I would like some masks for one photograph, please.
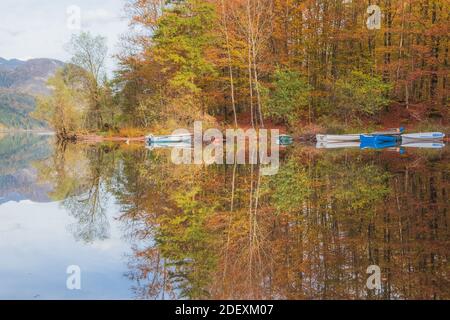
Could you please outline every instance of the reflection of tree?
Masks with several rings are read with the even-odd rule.
[[[166,178],[166,171],[163,169],[164,165],[159,158],[148,153],[144,148],[123,153],[112,182],[112,191],[123,212],[121,219],[124,223],[124,231],[127,237],[138,244],[133,247],[133,253],[130,257],[129,266],[130,270],[127,276],[135,282],[133,289],[137,298],[160,298],[173,297],[172,290],[168,279],[168,269],[165,258],[161,254],[154,242],[155,222],[159,212],[164,210],[167,205],[164,196],[166,191],[163,185]]]
[[[66,208],[77,221],[69,227],[75,238],[87,242],[98,240],[103,240],[109,237],[109,223],[105,212],[108,196],[109,181],[114,171],[115,165],[114,148],[107,145],[97,145],[97,146],[61,143],[56,147],[52,158],[40,163],[36,164],[39,174],[40,180],[52,183],[53,189],[50,195],[55,201],[62,201],[62,206]]]
[[[71,227],[73,233],[75,238],[87,242],[91,242],[95,240],[103,240],[109,237],[109,222],[105,213],[105,206],[109,197],[105,185],[109,179],[114,169],[114,152],[111,158],[107,156],[111,150],[107,147],[102,146],[88,149],[87,156],[89,164],[89,169],[85,177],[86,184],[85,187],[86,191],[82,194],[66,198],[62,204],[70,211],[72,216],[77,220]]]
[[[138,297],[145,298],[152,298],[173,297],[176,291],[181,296],[199,297],[205,295],[204,289],[214,258],[210,253],[212,249],[205,225],[211,213],[211,209],[205,208],[202,203],[195,202],[200,189],[196,187],[199,178],[198,169],[193,166],[190,170],[167,163],[157,156],[148,159],[146,154],[138,151],[131,156],[126,154],[123,158],[123,162],[115,180],[114,193],[123,210],[122,220],[127,222],[128,236],[138,241],[147,240],[148,246],[141,248],[135,248],[135,254],[130,263],[131,270],[128,275],[131,279],[136,280],[135,292]]]
[[[109,222],[105,213],[105,209],[104,205],[107,199],[106,191],[102,190],[101,182],[94,180],[92,185],[86,194],[78,195],[74,195],[65,199],[63,202],[63,206],[70,211],[71,216],[75,218],[76,222],[69,227],[76,240],[82,240],[85,242],[91,242],[95,240],[103,240],[109,238]]]
[[[108,237],[109,227],[106,215],[108,197],[112,193],[122,209],[121,221],[127,236],[135,244],[129,260],[129,278],[135,283],[133,288],[138,298],[286,298],[291,299],[324,298],[381,299],[386,298],[450,298],[448,266],[449,242],[448,195],[449,191],[448,150],[430,157],[420,153],[399,159],[380,154],[347,151],[320,153],[300,148],[290,149],[276,176],[261,176],[257,165],[220,166],[173,166],[164,150],[148,152],[143,148],[120,149],[112,145],[60,145],[51,158],[37,163],[40,179],[53,184],[52,198],[61,201],[76,220],[72,230],[77,238],[87,242]],[[382,291],[374,292],[364,287],[367,279],[366,268],[372,264],[380,265],[382,273]]]
[[[411,157],[400,160],[372,154],[346,151],[320,154],[304,149],[293,149],[275,177],[260,176],[258,166],[172,166],[163,155],[149,160],[146,156],[126,155],[115,190],[123,208],[122,220],[130,226],[130,233],[141,245],[136,247],[130,262],[130,278],[136,282],[136,295],[141,298],[287,298],[292,299],[315,298],[449,298],[448,271],[446,260],[448,253],[448,171],[444,168],[448,160],[448,152],[434,158]],[[383,286],[380,292],[369,291],[365,286],[367,278],[366,269],[370,264],[377,264],[382,268]]]
[[[168,268],[165,260],[157,247],[150,245],[145,249],[141,250],[137,248],[133,248],[133,254],[130,258],[128,277],[137,283],[133,288],[137,298],[146,299],[165,299],[166,297],[175,298],[172,287],[168,280]]]

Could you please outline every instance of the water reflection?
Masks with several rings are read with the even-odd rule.
[[[55,151],[52,156],[45,160],[35,164],[39,174],[39,182],[46,182],[55,186],[49,194],[53,201],[61,201],[62,207],[68,210],[73,218],[77,221],[69,227],[75,238],[87,243],[108,238],[109,228],[109,223],[106,217],[106,203],[110,197],[111,181],[115,169],[114,148],[118,148],[118,145],[114,146],[101,145],[97,146],[69,144],[57,144]]]
[[[96,144],[71,144],[57,146],[47,158],[33,161],[32,165],[38,173],[38,182],[53,186],[47,196],[54,201],[59,201],[75,220],[70,229],[73,237],[85,243],[98,243],[110,238],[110,222],[107,211],[116,210],[122,236],[131,247],[125,273],[133,297],[149,299],[201,298],[296,299],[450,299],[448,254],[449,250],[449,149],[410,150],[405,154],[354,149],[320,150],[305,145],[283,149],[281,166],[277,176],[262,176],[259,165],[173,165],[170,160],[170,150],[158,149],[148,150],[139,145]],[[382,272],[382,289],[378,291],[366,289],[366,267],[379,264]],[[117,207],[111,208],[111,199]]]
[[[12,135],[8,135],[0,133],[0,204],[10,201],[18,201],[26,199],[30,199],[37,202],[49,202],[48,193],[51,189],[51,186],[44,184],[40,185],[36,184],[36,176],[37,172],[30,163],[44,159],[50,155],[53,147],[49,144],[47,136],[42,136],[26,134]]]

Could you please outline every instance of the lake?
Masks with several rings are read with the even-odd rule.
[[[143,144],[97,143],[57,144],[52,136],[29,134],[0,135],[0,299],[411,299],[450,299],[450,201],[450,151],[448,146],[441,149],[406,148],[402,150],[318,149],[314,146],[297,144],[280,149],[280,168],[277,175],[263,176],[259,165],[174,165],[168,149],[146,149]],[[379,266],[382,287],[368,289],[368,266]],[[80,269],[80,289],[69,290],[70,265]]]

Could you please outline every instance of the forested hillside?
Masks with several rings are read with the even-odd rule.
[[[29,115],[36,107],[35,96],[40,95],[47,95],[51,93],[51,89],[47,85],[47,79],[56,72],[56,70],[65,64],[57,60],[47,59],[32,59],[27,61],[23,61],[15,59],[7,60],[0,57],[0,128],[7,129],[36,129],[48,126],[45,122],[36,120]]]
[[[147,123],[161,109],[182,113],[188,111],[183,106],[191,104],[210,114],[223,116],[231,120],[234,107],[238,115],[244,112],[251,113],[252,122],[262,125],[265,118],[274,118],[291,125],[304,121],[328,123],[332,121],[351,121],[367,118],[375,121],[380,113],[399,109],[413,120],[423,121],[429,118],[444,119],[448,117],[448,99],[449,49],[448,42],[450,2],[444,1],[412,0],[385,0],[377,2],[381,14],[380,29],[366,25],[370,14],[374,14],[367,1],[293,0],[201,0],[172,1],[170,6],[159,0],[138,0],[128,6],[132,25],[143,32],[128,39],[134,52],[126,52],[121,57],[120,79],[124,85],[123,100],[127,120],[135,124]]]
[[[35,99],[33,96],[23,93],[19,93],[14,91],[0,90],[0,124],[2,124],[4,128],[19,128],[23,129],[44,128],[46,127],[46,123],[32,118],[30,114],[35,108]]]

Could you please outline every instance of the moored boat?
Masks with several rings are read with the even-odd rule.
[[[383,131],[373,132],[369,134],[362,133],[354,134],[333,135],[327,134],[317,134],[316,137],[316,141],[319,142],[343,142],[356,141],[360,141],[360,139],[361,135],[382,136],[398,136],[402,134],[403,131],[404,133],[404,129],[405,128],[402,127],[398,128],[394,128]]]
[[[425,142],[418,142],[402,143],[401,147],[418,148],[436,149],[440,149],[446,146],[444,145],[446,144],[439,142],[434,142],[429,141]]]
[[[396,142],[399,140],[398,137],[394,136],[382,135],[366,135],[364,134],[360,136],[360,139],[361,143],[375,143]]]
[[[192,142],[153,142],[147,144],[146,148],[151,150],[156,149],[192,149],[193,147],[191,143]]]
[[[360,146],[360,142],[356,141],[349,141],[347,142],[317,142],[316,144],[316,148],[324,149],[328,149],[347,148],[358,147]]]
[[[147,136],[146,137],[146,141],[148,144],[155,143],[180,143],[191,142],[192,140],[192,136],[193,136],[190,132],[185,134],[166,135],[160,136],[155,136],[151,134]]]
[[[419,133],[403,134],[401,135],[402,141],[410,141],[429,140],[427,141],[434,140],[442,140],[445,136],[445,134],[440,132],[421,132],[423,133]]]
[[[399,145],[398,144],[396,139],[387,139],[388,136],[383,136],[385,137],[380,138],[380,136],[362,136],[361,139],[360,148],[363,149],[380,149],[395,148]]]
[[[359,141],[360,137],[360,134],[355,134],[335,135],[328,135],[330,134],[325,135],[321,134],[317,134],[316,137],[317,142],[336,142],[355,141]]]
[[[293,137],[289,135],[283,134],[281,134],[277,137],[276,144],[284,146],[289,145],[291,145],[293,142]]]

